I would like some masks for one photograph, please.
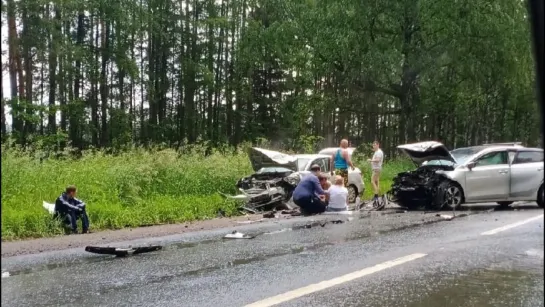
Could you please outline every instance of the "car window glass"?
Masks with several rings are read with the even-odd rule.
[[[522,164],[526,163],[543,162],[544,160],[544,156],[543,152],[535,151],[523,151],[518,153],[514,161],[514,164]]]
[[[480,166],[495,165],[507,164],[508,158],[507,152],[505,151],[501,151],[497,152],[494,152],[486,154],[481,157],[477,160],[476,166]]]
[[[311,164],[316,164],[320,166],[320,170],[323,172],[326,172],[328,168],[326,165],[327,164],[326,161],[328,159],[322,158],[321,158],[314,160],[315,161]]]
[[[324,166],[322,167],[322,171],[325,172],[329,172],[330,170],[330,159],[326,158],[322,158]]]

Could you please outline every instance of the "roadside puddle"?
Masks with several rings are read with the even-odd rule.
[[[490,268],[492,269],[479,270],[457,278],[441,282],[439,286],[435,289],[419,296],[419,298],[406,305],[410,307],[433,306],[446,306],[482,307],[543,306],[543,301],[535,301],[537,297],[543,299],[543,277],[528,270],[516,270],[498,269]]]

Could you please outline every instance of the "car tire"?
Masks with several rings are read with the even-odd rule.
[[[544,188],[543,183],[538,191],[537,203],[539,207],[544,208],[545,206],[544,202],[545,202]]]
[[[501,208],[506,208],[510,206],[513,202],[514,201],[499,201],[501,202],[497,202],[497,203],[500,207]]]
[[[464,196],[462,188],[457,184],[451,181],[442,181],[439,186],[439,191],[438,195],[440,195],[440,200],[439,209],[445,209],[454,210],[459,209],[464,200]]]
[[[354,185],[350,185],[347,187],[348,193],[348,199],[350,204],[355,203],[358,196],[358,190],[356,186]]]

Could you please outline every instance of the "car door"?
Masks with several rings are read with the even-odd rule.
[[[544,177],[543,167],[544,155],[543,151],[519,150],[515,156],[511,168],[510,192],[509,197],[513,200],[527,200],[534,196],[543,181]]]
[[[466,172],[466,182],[465,197],[467,202],[473,202],[496,201],[504,200],[508,198],[510,187],[510,166],[508,160],[508,152],[505,150],[500,150],[487,153],[474,160],[475,166]]]

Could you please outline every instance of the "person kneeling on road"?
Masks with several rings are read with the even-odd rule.
[[[89,233],[89,220],[85,208],[85,203],[75,197],[77,193],[77,188],[74,186],[68,186],[65,191],[58,197],[55,203],[55,217],[61,218],[65,223],[70,225],[72,233],[77,233],[77,220],[79,217],[82,221],[82,233]]]
[[[320,167],[317,165],[311,165],[311,174],[302,179],[293,192],[293,200],[295,204],[301,208],[301,213],[309,215],[314,214],[322,213],[326,210],[325,195],[328,193],[322,188],[322,184],[327,181],[327,177],[320,173]]]
[[[334,179],[334,184],[329,189],[329,198],[328,205],[326,211],[332,212],[347,211],[348,209],[348,191],[344,184],[344,178],[338,174]]]

